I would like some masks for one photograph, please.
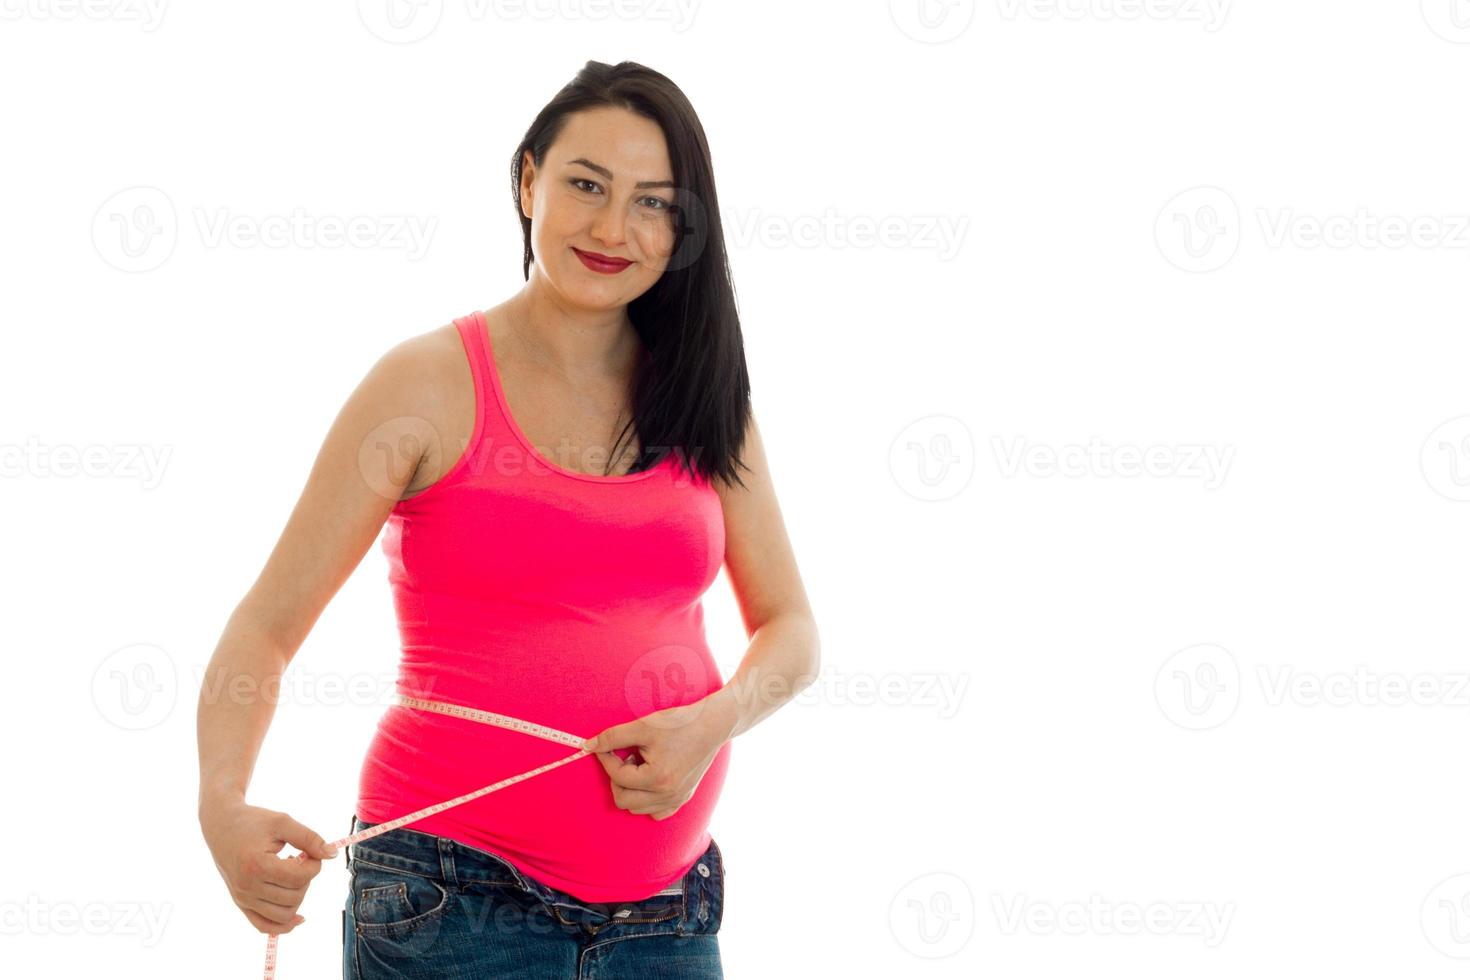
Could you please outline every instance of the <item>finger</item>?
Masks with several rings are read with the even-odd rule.
[[[583,748],[599,753],[619,748],[626,748],[644,741],[642,724],[636,721],[613,726],[606,729],[584,742]]]
[[[603,767],[610,776],[625,766],[634,765],[642,763],[631,763],[616,752],[605,752],[592,755]]]
[[[242,909],[248,910],[277,925],[283,925],[290,924],[297,914],[297,908],[293,905],[284,905],[268,901],[254,895],[248,895],[241,904]]]
[[[248,909],[242,909],[249,921],[261,932],[278,935],[290,932],[304,921],[304,917],[299,917],[293,922],[286,926],[273,922]]]
[[[296,909],[304,899],[307,892],[307,888],[288,888],[268,883],[260,883],[255,893],[261,898],[272,903]]]
[[[631,790],[615,789],[615,801],[619,807],[631,813],[640,814],[650,813],[667,807],[671,801],[664,795],[642,790]]]
[[[661,778],[661,773],[650,763],[635,764],[623,762],[605,766],[612,780],[617,786],[632,790],[650,790],[657,787]]]
[[[259,878],[263,882],[290,889],[303,888],[320,873],[322,862],[311,858],[287,858],[269,857],[260,872]]]
[[[272,828],[273,832],[281,843],[290,843],[311,858],[320,859],[327,859],[335,856],[335,851],[321,835],[285,814],[281,814]]]

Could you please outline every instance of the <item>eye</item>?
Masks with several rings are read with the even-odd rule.
[[[655,210],[668,210],[671,206],[669,203],[655,196],[651,196],[644,199],[645,202],[650,202]]]
[[[582,178],[571,178],[568,183],[580,190],[584,189],[578,185],[586,184],[595,188],[599,186],[596,183],[590,180]]]

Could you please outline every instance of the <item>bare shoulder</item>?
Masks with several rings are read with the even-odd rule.
[[[473,431],[475,404],[474,383],[464,344],[453,322],[405,338],[386,351],[372,368],[383,416],[409,420],[403,431],[414,433],[393,450],[397,465],[411,466],[415,474],[403,494],[410,497],[431,485],[453,465],[467,445]]]

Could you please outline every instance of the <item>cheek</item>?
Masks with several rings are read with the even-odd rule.
[[[635,231],[640,253],[649,267],[662,270],[671,255],[675,238],[675,231],[665,218],[663,221],[651,220],[639,225]]]

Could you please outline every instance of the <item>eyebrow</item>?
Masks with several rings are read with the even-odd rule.
[[[581,157],[569,161],[569,165],[580,164],[610,180],[615,179],[613,174],[610,170]],[[635,184],[635,189],[660,187],[675,188],[674,181],[641,181]]]

